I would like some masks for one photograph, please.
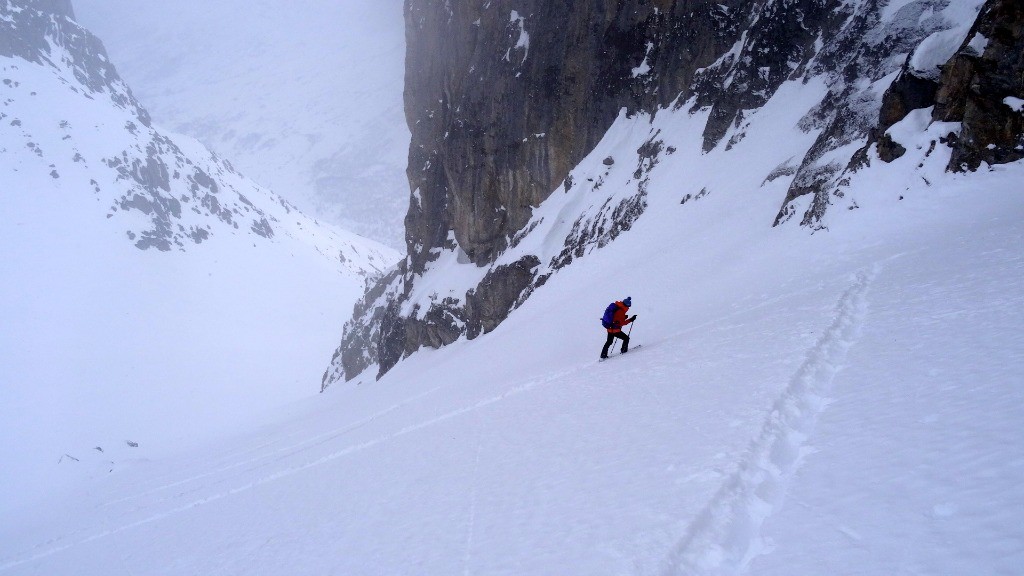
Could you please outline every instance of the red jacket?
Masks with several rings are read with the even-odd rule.
[[[615,302],[617,308],[613,316],[612,326],[606,330],[610,333],[614,333],[621,332],[622,327],[632,322],[632,319],[627,319],[626,314],[629,308],[619,300]]]

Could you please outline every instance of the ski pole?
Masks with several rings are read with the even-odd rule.
[[[632,328],[635,321],[635,319],[628,325],[630,326],[627,332],[627,337],[626,342],[628,343],[631,333]]]

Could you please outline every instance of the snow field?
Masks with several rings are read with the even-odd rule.
[[[854,458],[894,424],[904,433],[929,420],[904,387],[888,387],[889,396],[864,393],[871,378],[857,378],[843,395],[836,389],[856,364],[890,372],[894,359],[871,353],[885,347],[895,321],[904,321],[901,288],[930,273],[939,277],[979,252],[971,245],[950,261],[944,244],[934,237],[912,242],[913,256],[884,263],[874,278],[827,270],[809,288],[763,281],[768,293],[738,307],[730,298],[698,298],[709,306],[686,312],[709,320],[643,339],[644,348],[612,364],[595,363],[600,330],[574,332],[589,355],[567,365],[553,354],[551,338],[530,338],[540,318],[553,316],[565,303],[539,293],[510,324],[475,342],[416,356],[383,381],[328,393],[325,406],[313,403],[246,439],[172,460],[137,464],[49,511],[63,519],[4,537],[6,544],[41,542],[40,533],[55,539],[2,565],[11,573],[110,573],[110,566],[123,566],[124,573],[285,573],[325,570],[354,573],[546,573],[554,567],[580,573],[674,573],[682,567],[733,574],[757,553],[753,567],[811,574],[825,558],[839,565],[862,554],[863,573],[880,573],[891,557],[876,558],[847,534],[883,539],[888,519],[905,504],[905,486],[929,492],[927,480],[895,459]],[[830,531],[814,532],[805,521],[780,520],[801,510],[781,503],[804,481],[803,470],[834,470],[846,460],[875,465],[864,492],[847,489],[847,475],[811,487],[810,495],[829,486],[818,503],[833,514]],[[954,477],[976,466],[969,454],[981,445],[989,454],[978,475],[1011,478],[988,436],[963,435],[958,443],[939,443],[917,457]],[[967,513],[992,494],[979,483],[981,494],[936,500],[929,511],[937,518],[958,513],[1006,531],[1008,519]],[[924,370],[941,351],[955,349],[941,321],[908,328],[914,339],[933,335],[907,365]],[[959,393],[959,418],[1005,431],[1012,420],[988,411],[989,398]],[[991,258],[992,287],[1004,286],[1020,261]],[[928,439],[895,433],[883,446],[919,452]],[[966,284],[964,305],[993,309],[992,295]],[[865,425],[866,403],[891,419],[877,432]],[[994,384],[1010,417],[1021,399],[1012,391]],[[909,524],[903,542],[924,552],[921,527]],[[634,332],[638,342],[644,333],[643,296],[633,293],[641,317]],[[808,422],[852,412],[824,431]],[[807,543],[831,533],[823,553],[809,553]],[[855,256],[866,264],[891,247],[885,245]],[[975,245],[988,248],[1007,238],[995,232]],[[894,475],[894,483],[876,486],[879,471]],[[910,371],[918,391],[931,379]],[[1020,343],[1009,339],[996,353],[1011,351]],[[1004,232],[1013,218],[1004,215],[996,231]],[[806,571],[786,570],[795,556]],[[845,446],[827,454],[821,443]],[[761,519],[770,536],[758,540]],[[902,403],[881,412],[888,398]]]
[[[859,272],[851,287],[845,292],[837,305],[834,320],[811,350],[770,413],[761,434],[753,441],[746,457],[733,477],[728,480],[693,524],[678,549],[679,558],[672,558],[672,572],[703,574],[714,569],[733,573],[746,566],[752,558],[762,551],[758,535],[762,524],[773,512],[785,493],[787,479],[800,466],[805,441],[811,435],[817,415],[826,407],[825,395],[849,348],[856,342],[865,312],[865,296],[878,269]]]
[[[792,501],[765,524],[765,547],[773,552],[754,561],[749,572],[759,574],[827,573],[878,574],[882,565],[894,572],[940,574],[1016,574],[1024,557],[1018,513],[1024,503],[1018,480],[1024,470],[1024,446],[1017,426],[1024,414],[1024,400],[1017,385],[1024,365],[1020,281],[1024,267],[1019,250],[1022,230],[1008,221],[1019,217],[1018,209],[977,220],[975,226],[950,227],[943,251],[917,249],[894,261],[876,281],[870,300],[870,314],[860,344],[851,351],[844,370],[836,377],[828,409],[821,415],[811,453],[789,487]],[[799,549],[811,538],[816,544],[813,556]]]
[[[275,221],[273,240],[250,233],[246,222],[239,228],[183,210],[183,223],[213,224],[206,242],[166,253],[137,250],[125,231],[150,226],[149,215],[115,208],[116,199],[132,185],[105,161],[130,154],[155,131],[143,127],[131,112],[75,87],[74,74],[57,58],[53,67],[0,57],[0,68],[10,84],[5,87],[4,128],[0,135],[0,170],[4,175],[5,200],[0,211],[3,274],[0,283],[4,322],[0,334],[0,433],[9,440],[0,445],[0,516],[34,507],[40,499],[59,499],[58,493],[160,453],[173,452],[220,434],[230,435],[263,412],[316,393],[323,363],[336,343],[338,330],[363,288],[363,274],[385,268],[394,256],[388,249],[353,234],[318,226],[312,219],[284,207],[276,196],[224,168],[196,140],[172,136],[191,162],[201,166],[219,183],[222,206],[233,201],[255,203]],[[176,181],[172,196],[177,197],[186,185]]]
[[[1021,163],[955,176],[943,172],[949,153],[929,143],[957,126],[927,126],[927,111],[913,114],[889,132],[909,150],[902,159],[854,174],[843,198],[835,197],[823,232],[769,226],[789,183],[783,168],[802,155],[817,135],[792,128],[823,89],[815,83],[787,86],[746,124],[732,152],[698,153],[705,112],[622,118],[575,174],[578,187],[558,192],[535,213],[536,231],[503,258],[557,253],[578,215],[593,215],[606,200],[636,194],[636,150],[655,133],[675,150],[649,171],[648,208],[630,231],[558,272],[500,327],[476,340],[414,354],[377,382],[370,375],[226,427],[229,433],[194,430],[187,448],[157,450],[115,468],[81,476],[46,500],[7,504],[0,526],[0,574],[746,574],[1012,574],[1021,561],[1021,422],[1024,366]],[[604,336],[597,319],[609,300],[632,296],[638,319],[631,334],[643,347],[611,363],[596,362]],[[465,292],[457,258],[440,260],[423,285],[440,294]],[[271,329],[232,315],[214,334],[230,340]],[[251,368],[231,380],[248,387],[256,371],[271,384],[290,377]],[[230,399],[213,397],[196,423],[209,422]],[[166,374],[168,390],[188,377]],[[65,469],[50,467],[39,478],[61,475]],[[46,365],[38,355],[26,367]]]
[[[867,574],[886,574],[898,559],[862,543],[886,544],[895,529],[908,549],[964,557],[979,571],[1006,565],[997,556],[965,554],[973,539],[939,543],[930,531],[940,518],[963,518],[962,532],[986,527],[996,550],[1015,541],[1011,507],[991,516],[985,509],[1020,497],[1008,482],[980,483],[958,494],[919,467],[903,467],[908,455],[952,478],[1015,478],[1014,443],[1005,443],[1021,404],[1020,394],[1002,378],[1020,373],[1019,316],[976,324],[996,356],[988,396],[959,392],[927,409],[916,401],[935,379],[928,374],[938,359],[967,373],[985,364],[985,349],[959,354],[963,341],[948,338],[949,329],[1021,298],[1005,291],[1019,275],[1020,258],[1007,248],[1020,239],[1020,206],[999,171],[977,179],[992,192],[986,201],[968,197],[949,185],[946,208],[907,205],[888,219],[857,214],[824,235],[763,228],[761,238],[730,254],[735,265],[716,268],[697,252],[663,250],[628,260],[592,257],[561,273],[497,330],[475,341],[417,354],[380,381],[339,387],[228,443],[134,465],[39,513],[40,525],[4,534],[3,569],[9,573],[109,573],[112,565],[134,574],[219,573],[537,573],[818,573],[820,566],[856,566]],[[643,348],[610,364],[595,362],[603,338],[596,320],[608,292],[602,280],[617,275],[626,261],[636,289],[631,291],[639,318],[633,333]],[[929,445],[930,415],[946,413],[982,428]],[[954,286],[959,270],[971,270],[957,300],[937,287],[908,302],[906,291],[949,276]],[[604,249],[632,254],[659,233],[652,223]],[[881,354],[897,332],[913,343],[915,355]],[[891,521],[914,513],[922,499],[927,517],[903,525]],[[879,374],[902,372],[901,387]],[[922,494],[917,502],[904,496],[913,488]],[[804,510],[797,504],[807,497],[816,505]]]

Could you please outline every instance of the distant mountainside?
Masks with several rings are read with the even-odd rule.
[[[405,171],[410,137],[402,107],[404,41],[401,0],[312,0],[283,7],[279,2],[234,0],[215,2],[188,0],[170,3],[153,0],[79,0],[76,5],[79,20],[104,39],[120,70],[161,125],[193,137],[233,163],[240,172],[283,196],[309,214],[398,248],[404,247],[403,220],[409,202]]]
[[[360,302],[324,379],[325,386],[373,367],[379,376],[422,346],[438,347],[492,330],[554,273],[625,233],[646,214],[649,188],[674,185],[688,207],[710,194],[739,194],[751,191],[716,189],[721,174],[688,171],[683,181],[666,164],[697,166],[725,159],[716,169],[754,174],[760,195],[771,194],[776,208],[764,216],[763,225],[801,225],[811,231],[827,229],[829,219],[863,201],[850,183],[858,173],[892,173],[886,166],[908,151],[899,141],[911,135],[929,134],[927,164],[936,162],[936,148],[951,152],[942,169],[959,172],[1020,159],[1024,153],[1021,101],[1024,96],[1020,3],[1007,0],[855,0],[683,2],[600,1],[576,5],[529,0],[479,0],[459,3],[407,0],[408,41],[406,103],[412,134],[409,175],[412,198],[407,219],[408,254],[400,267]],[[750,132],[767,127],[779,136],[769,146],[742,146]],[[901,170],[920,170],[926,166],[901,162]]]
[[[149,113],[141,106],[109,60],[99,39],[75,23],[69,2],[5,1],[1,23],[6,46],[0,46],[0,55],[8,59],[3,68],[5,141],[5,163],[17,172],[44,172],[54,185],[76,186],[84,182],[106,211],[105,217],[124,227],[126,236],[140,249],[187,249],[224,233],[250,235],[262,242],[281,235],[310,245],[358,277],[378,275],[390,264],[388,251],[350,234],[322,231],[317,240],[317,225],[287,202],[241,176],[229,162],[222,160],[191,139],[169,134],[153,126]]]
[[[195,140],[159,129],[116,71],[98,38],[76,23],[70,2],[53,0],[0,0],[0,179],[4,201],[0,213],[0,300],[5,324],[0,337],[0,387],[5,393],[0,414],[6,437],[37,438],[38,442],[5,443],[4,461],[52,465],[51,455],[72,445],[128,438],[141,444],[172,441],[194,428],[215,427],[315,392],[321,363],[333,345],[337,329],[368,281],[374,281],[398,259],[395,251],[366,238],[318,224],[275,194],[250,181]],[[15,479],[18,484],[32,484],[31,474]]]

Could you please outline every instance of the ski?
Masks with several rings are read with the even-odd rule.
[[[610,355],[606,358],[600,358],[598,362],[603,362],[610,359],[621,356],[629,354],[642,347],[639,344],[638,345],[632,346],[626,354],[619,353]]]

